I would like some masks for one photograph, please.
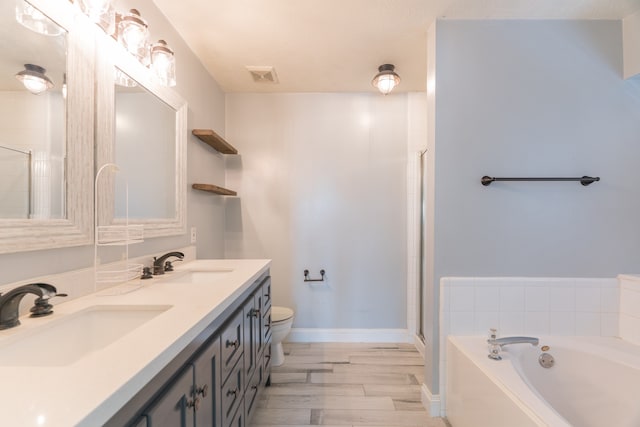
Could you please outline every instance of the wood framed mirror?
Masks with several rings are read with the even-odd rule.
[[[3,54],[0,60],[0,105],[2,112],[0,125],[0,162],[3,173],[0,189],[0,253],[7,253],[91,244],[93,237],[93,202],[94,84],[94,50],[95,28],[67,1],[36,0],[22,1],[4,1],[0,11],[1,18],[0,43]],[[24,85],[13,76],[19,72],[28,75],[34,70],[45,75],[51,84],[49,88],[39,93],[25,81]]]
[[[152,78],[150,71],[109,36],[98,42],[101,53],[98,59],[97,90],[98,95],[97,114],[97,167],[107,163],[115,163],[119,167],[119,172],[98,186],[98,224],[143,224],[145,238],[186,234],[186,165],[187,103],[172,89],[162,86]]]

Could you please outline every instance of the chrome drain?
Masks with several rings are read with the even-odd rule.
[[[540,366],[547,369],[553,367],[555,363],[555,361],[554,357],[550,354],[545,352],[540,355],[538,359]]]

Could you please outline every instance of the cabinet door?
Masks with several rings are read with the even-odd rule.
[[[194,420],[194,407],[198,405],[192,394],[194,375],[194,371],[193,366],[188,365],[179,376],[145,412],[148,427],[161,427],[165,426],[178,427],[192,427],[195,425]]]
[[[255,327],[255,322],[257,311],[255,300],[255,295],[252,295],[243,307],[244,319],[243,327],[244,349],[244,361],[245,377],[249,379],[255,369],[256,363],[256,342],[257,344],[256,335],[257,331]]]
[[[216,337],[194,361],[194,373],[195,377],[194,388],[195,395],[200,398],[200,405],[195,412],[195,424],[199,427],[221,427],[221,400],[220,396],[221,380],[221,347],[220,338]]]
[[[221,335],[222,370],[223,383],[231,372],[243,353],[243,310],[241,307],[235,314],[223,331]]]

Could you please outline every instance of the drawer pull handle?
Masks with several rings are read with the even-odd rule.
[[[236,348],[236,350],[239,346],[239,340],[237,339],[233,341],[227,340],[225,344],[227,348],[232,347]]]
[[[256,385],[254,385],[252,386],[251,387],[252,390],[257,390],[258,388],[258,386]]]
[[[208,385],[206,384],[201,387],[196,386],[195,392],[197,396],[199,393],[202,397],[206,397],[208,392]]]
[[[235,396],[237,395],[238,391],[237,389],[229,389],[227,392],[227,396],[233,395]]]
[[[187,408],[193,408],[196,412],[199,408],[200,402],[200,399],[196,397],[193,399],[191,399],[187,400],[186,404]]]

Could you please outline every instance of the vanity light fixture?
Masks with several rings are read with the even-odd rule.
[[[37,95],[54,87],[53,83],[46,75],[46,70],[42,67],[32,64],[24,64],[25,69],[16,74],[16,78],[23,83],[23,84],[28,91]]]
[[[173,51],[164,40],[160,40],[156,43],[152,44],[150,49],[151,61],[150,68],[156,78],[162,86],[172,87],[176,85],[175,59]]]
[[[395,67],[393,64],[384,64],[378,67],[378,74],[374,77],[372,81],[372,85],[377,88],[384,95],[389,94],[400,82],[400,78],[398,74],[394,71]]]
[[[115,12],[115,8],[112,0],[75,0],[82,12],[90,18],[90,20],[97,24],[109,35],[113,34],[115,30],[115,20],[116,16]]]
[[[118,23],[117,30],[118,41],[123,45],[128,52],[135,56],[146,66],[149,60],[148,56],[149,54],[148,42],[149,32],[147,22],[141,17],[140,12],[136,9],[131,9],[128,13],[121,16]]]
[[[58,36],[64,32],[63,28],[58,25],[40,11],[25,0],[17,0],[15,10],[17,22],[21,24],[25,27],[35,32],[49,36]]]

